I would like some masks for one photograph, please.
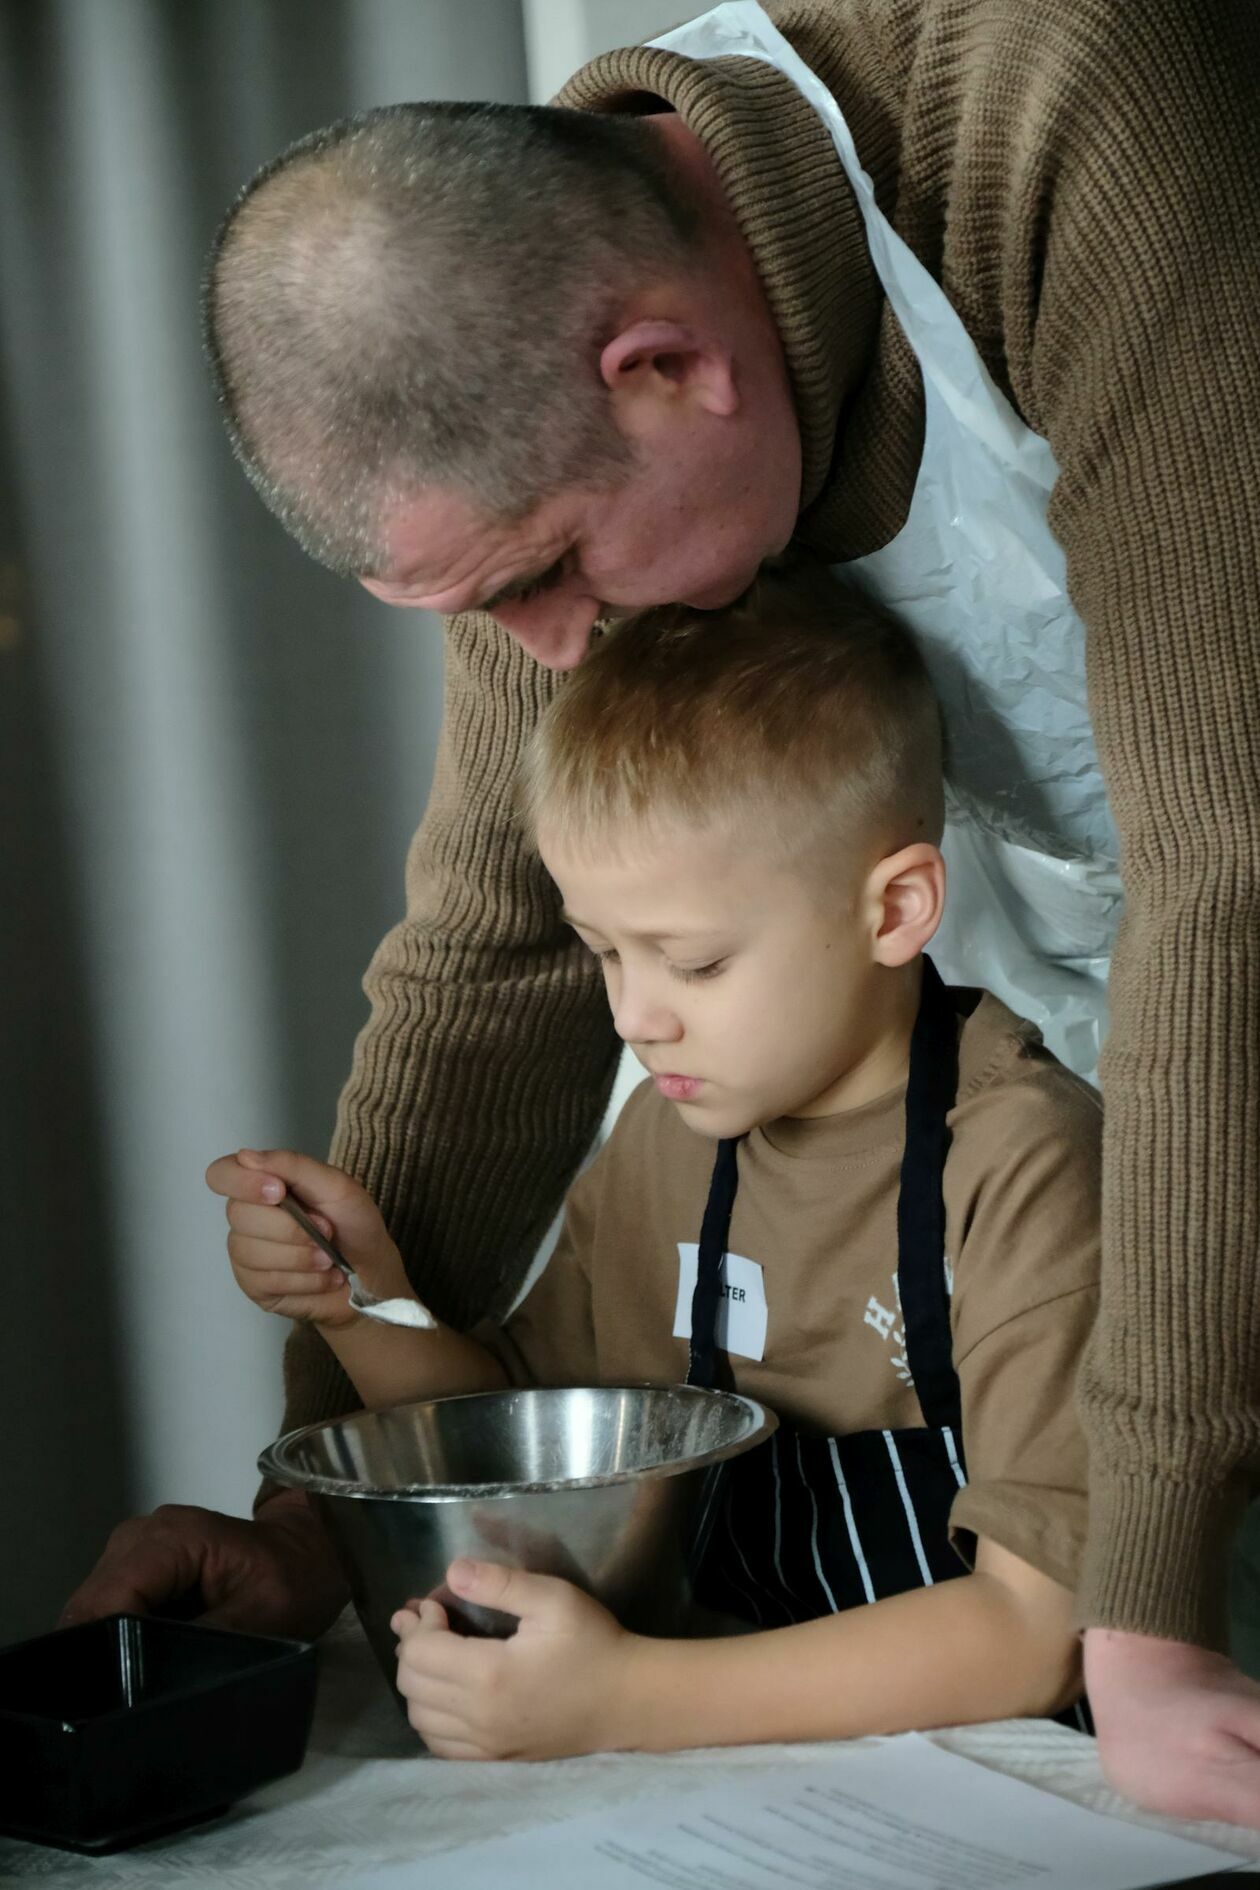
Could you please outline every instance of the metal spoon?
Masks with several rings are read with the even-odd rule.
[[[287,1211],[306,1235],[344,1275],[350,1284],[349,1302],[351,1307],[366,1317],[388,1325],[425,1329],[435,1328],[438,1322],[417,1297],[378,1298],[364,1287],[357,1274],[334,1244],[324,1236],[290,1194],[286,1193],[279,1205]]]

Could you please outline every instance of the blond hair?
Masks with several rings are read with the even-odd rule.
[[[715,613],[673,606],[644,613],[611,630],[567,680],[543,717],[523,758],[519,792],[523,820],[535,841],[541,828],[556,845],[580,851],[617,849],[633,831],[657,835],[682,827],[729,832],[772,846],[786,865],[819,851],[833,862],[859,845],[874,860],[916,841],[939,842],[944,824],[942,730],[937,702],[916,645],[902,626],[819,567],[766,569],[741,601]]]

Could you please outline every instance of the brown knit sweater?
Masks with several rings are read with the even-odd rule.
[[[1101,1067],[1106,1107],[1103,1310],[1082,1387],[1091,1452],[1091,1521],[1081,1618],[1209,1644],[1221,1639],[1225,1549],[1260,1443],[1260,663],[1260,542],[1260,362],[1257,120],[1260,16],[1247,0],[780,0],[767,10],[840,102],[885,214],[941,284],[1015,409],[1052,444],[1062,471],[1050,508],[1087,638],[1095,733],[1121,839],[1127,909],[1111,975],[1112,1030]],[[607,1096],[617,1053],[600,984],[564,935],[550,883],[522,846],[511,817],[510,782],[521,741],[555,684],[489,621],[473,614],[449,623],[444,727],[433,796],[408,862],[408,916],[380,947],[365,981],[372,1007],[342,1104],[333,1155],[376,1193],[425,1297],[456,1324],[504,1306],[589,1142]],[[571,81],[560,101],[589,110],[675,108],[707,146],[756,260],[787,351],[805,450],[801,537],[836,561],[879,548],[904,521],[921,448],[922,406],[917,367],[873,276],[852,198],[826,133],[784,77],[745,59],[704,63],[638,48],[600,58]],[[298,1328],[287,1351],[288,1425],[349,1408],[354,1396],[316,1336]]]

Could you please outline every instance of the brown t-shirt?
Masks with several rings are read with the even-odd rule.
[[[1073,1407],[1074,1380],[1095,1312],[1099,1261],[1100,1101],[1092,1089],[1057,1063],[1033,1028],[987,994],[960,1024],[960,1078],[944,1181],[947,1265],[952,1275],[953,1354],[961,1385],[967,1484],[952,1504],[951,1536],[987,1536],[1070,1588],[1079,1574],[1086,1520],[1086,1449]],[[905,1364],[896,1287],[896,1213],[906,1094],[903,1086],[862,1107],[818,1119],[782,1119],[754,1129],[738,1146],[739,1183],[728,1243],[745,1298],[729,1309],[733,1387],[771,1406],[783,1419],[825,1434],[917,1426],[924,1421]],[[688,1285],[680,1292],[681,1251],[696,1244],[716,1145],[685,1126],[674,1108],[645,1083],[630,1096],[607,1145],[570,1191],[560,1242],[542,1275],[502,1328],[485,1321],[477,1330],[516,1382],[544,1384],[678,1382],[686,1378]],[[758,1282],[765,1299],[764,1343],[759,1335]]]

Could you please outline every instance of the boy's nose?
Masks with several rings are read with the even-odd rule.
[[[656,1001],[647,993],[638,993],[624,984],[613,1007],[614,1028],[623,1041],[630,1044],[672,1043],[682,1037],[682,1025],[676,1014],[666,1005]]]

